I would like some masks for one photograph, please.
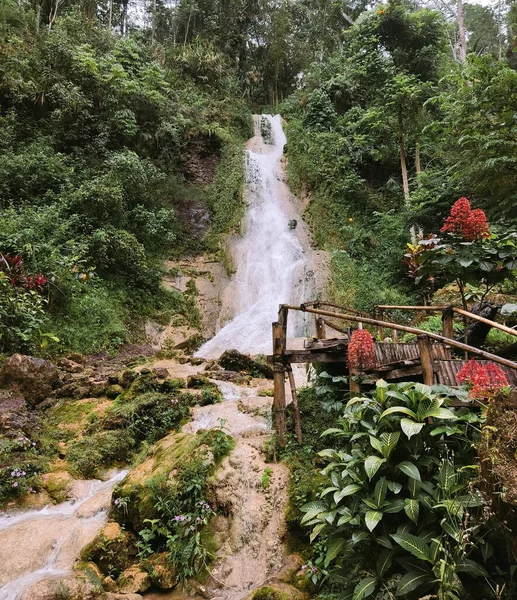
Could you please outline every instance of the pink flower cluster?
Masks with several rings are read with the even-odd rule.
[[[469,200],[463,196],[452,207],[450,213],[441,229],[441,232],[448,232],[460,235],[467,241],[475,241],[490,237],[489,225],[486,218],[485,212],[481,209],[472,209]]]
[[[460,386],[465,383],[469,388],[469,395],[473,398],[481,400],[486,399],[490,401],[498,391],[508,385],[507,379],[503,371],[495,364],[490,362],[483,366],[473,358],[459,371],[456,377],[457,382]]]

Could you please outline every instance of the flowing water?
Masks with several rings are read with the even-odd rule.
[[[246,179],[245,200],[248,207],[244,221],[244,235],[234,245],[231,252],[236,271],[223,299],[222,315],[230,315],[234,318],[197,352],[199,356],[207,358],[218,358],[225,350],[234,348],[244,353],[252,354],[267,353],[271,350],[271,323],[276,320],[279,305],[283,303],[299,303],[314,296],[316,289],[314,258],[315,254],[310,247],[310,237],[300,215],[297,201],[290,193],[285,181],[283,154],[286,139],[279,116],[255,116],[255,135],[248,144],[246,159]],[[292,318],[288,334],[291,338],[307,333],[303,319]],[[289,227],[293,220],[297,222],[295,228]]]
[[[20,511],[0,514],[0,600],[14,600],[31,597],[30,590],[31,586],[44,579],[69,574],[82,548],[92,540],[106,521],[106,512],[110,505],[112,488],[125,477],[128,471],[120,471],[106,481],[79,481],[75,483],[72,492],[73,499],[56,506],[48,506],[40,510]]]

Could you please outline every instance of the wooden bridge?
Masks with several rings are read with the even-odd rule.
[[[381,379],[394,382],[401,381],[421,381],[428,385],[439,384],[456,386],[456,375],[472,355],[481,358],[480,363],[493,362],[498,364],[504,372],[510,385],[517,388],[517,363],[453,339],[453,320],[455,313],[466,319],[473,319],[517,337],[517,331],[459,308],[450,306],[377,306],[375,313],[377,319],[359,311],[349,310],[341,313],[341,307],[328,303],[314,302],[298,306],[280,305],[277,323],[273,323],[273,354],[267,358],[274,367],[274,401],[275,427],[280,445],[285,444],[286,424],[286,374],[290,384],[293,401],[297,441],[302,442],[301,421],[294,378],[291,365],[295,363],[343,363],[343,371],[350,376],[350,392],[355,393],[361,391],[357,375],[367,376],[370,381]],[[386,329],[392,332],[393,341],[375,341],[376,366],[360,373],[349,369],[347,360],[348,346],[351,336],[351,327],[345,328],[337,323],[347,322],[361,328],[365,325],[374,326],[378,340],[382,340]],[[440,335],[379,318],[388,310],[438,312],[442,314],[442,331]],[[287,326],[289,311],[299,311],[315,315],[316,337],[305,341],[304,348],[288,349]],[[398,331],[417,335],[416,343],[398,343]],[[463,351],[464,359],[458,359],[453,357],[452,348]],[[329,331],[336,337],[326,338]]]

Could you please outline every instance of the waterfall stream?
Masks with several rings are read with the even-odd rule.
[[[313,259],[307,227],[302,220],[297,200],[291,195],[285,180],[283,160],[286,137],[283,131],[280,116],[256,115],[255,120],[255,135],[248,144],[246,157],[245,198],[247,209],[243,224],[245,233],[234,245],[231,252],[236,271],[223,300],[222,315],[231,314],[232,320],[221,328],[213,338],[200,348],[198,355],[205,358],[218,358],[225,350],[233,348],[248,354],[268,353],[271,348],[271,324],[276,318],[280,304],[310,299],[316,292],[315,275],[311,263]],[[292,320],[287,335],[293,337],[306,334],[303,318]]]
[[[106,512],[110,505],[112,488],[125,477],[128,471],[120,471],[106,481],[77,481],[72,492],[73,499],[56,506],[49,506],[42,509],[0,514],[0,600],[23,600],[31,598],[31,586],[44,579],[70,574],[81,549],[92,540],[106,521]]]

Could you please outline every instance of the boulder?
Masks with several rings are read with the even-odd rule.
[[[140,594],[134,593],[126,594],[107,592],[105,596],[106,600],[143,600],[143,598]]]
[[[35,415],[28,410],[24,397],[19,395],[15,395],[11,396],[7,394],[4,395],[0,394],[0,434],[9,431],[22,431],[27,433],[35,427],[37,423],[37,419]]]
[[[113,384],[108,387],[108,388],[106,392],[106,396],[109,398],[113,399],[120,395],[120,394],[124,393],[124,388],[118,384]]]
[[[256,590],[249,596],[249,600],[307,600],[311,597],[309,593],[299,590],[293,586],[283,583],[278,583],[274,582],[264,586]]]
[[[108,389],[109,385],[107,380],[93,380],[90,385],[90,392],[93,397],[99,397],[105,395]]]
[[[48,493],[52,499],[59,503],[65,501],[67,498],[70,487],[74,480],[72,476],[66,471],[56,471],[54,472],[48,473],[41,475],[42,486]]]
[[[109,522],[101,531],[91,543],[83,550],[82,555],[83,560],[95,563],[103,574],[110,574],[114,571],[121,573],[128,568],[131,561],[135,553],[135,544],[136,540],[132,534],[122,529],[118,523],[114,522]]]
[[[24,397],[28,404],[34,407],[51,394],[54,386],[58,380],[58,371],[57,366],[46,360],[30,356],[15,354],[8,359],[4,364],[0,374],[0,385],[8,386],[19,391]]]
[[[152,372],[154,376],[158,379],[166,379],[169,377],[169,373],[167,369],[163,367],[155,367]]]
[[[212,385],[208,378],[200,375],[190,375],[187,379],[187,389],[197,389]]]
[[[221,367],[228,371],[245,371],[256,377],[273,378],[273,369],[271,365],[254,359],[247,355],[245,355],[236,350],[226,350],[221,356],[218,362]]]
[[[151,580],[148,573],[140,569],[137,565],[133,565],[124,571],[118,580],[119,591],[122,593],[129,594],[144,592],[148,590],[151,585]]]

